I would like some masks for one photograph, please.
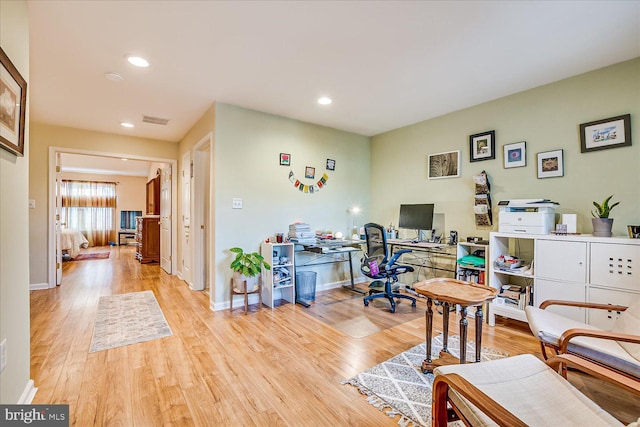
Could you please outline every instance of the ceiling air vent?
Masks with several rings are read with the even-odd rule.
[[[169,120],[170,119],[166,119],[155,117],[147,116],[143,116],[143,122],[153,124],[166,126],[168,124]]]

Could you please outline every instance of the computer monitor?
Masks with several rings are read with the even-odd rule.
[[[420,239],[420,230],[432,230],[433,228],[434,204],[402,204],[400,207],[400,212],[398,228],[418,230],[418,235]]]

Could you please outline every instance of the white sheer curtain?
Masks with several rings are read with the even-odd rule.
[[[61,187],[62,204],[61,221],[66,224],[66,228],[79,230],[86,236],[90,246],[101,246],[108,245],[110,241],[116,241],[115,219],[116,203],[116,184],[111,182],[79,181],[63,180]]]

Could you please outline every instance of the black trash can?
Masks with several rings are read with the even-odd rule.
[[[315,301],[316,281],[317,273],[312,271],[302,271],[296,273],[296,303],[309,307],[311,302]]]

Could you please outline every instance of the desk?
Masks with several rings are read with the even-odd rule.
[[[434,278],[440,276],[436,271],[450,272],[453,278],[455,275],[456,245],[449,245],[445,243],[423,242],[417,242],[409,240],[397,239],[386,239],[389,246],[389,257],[393,256],[396,251],[403,248],[412,250],[412,252],[420,252],[425,254],[429,265],[413,263],[403,259],[402,263],[414,266],[429,268],[433,273]],[[447,268],[437,267],[438,264],[433,262],[433,258],[443,258],[450,259],[454,264],[452,268]],[[419,269],[418,276],[419,278]]]
[[[436,367],[455,363],[466,364],[467,318],[467,307],[476,306],[475,321],[475,362],[480,362],[482,330],[482,305],[495,298],[498,290],[490,287],[454,279],[440,278],[438,279],[426,280],[416,284],[414,288],[417,293],[427,297],[427,308],[425,316],[426,322],[426,358],[421,365],[423,373],[433,372]],[[460,358],[458,359],[449,354],[447,345],[448,335],[449,307],[452,304],[457,304],[461,306],[460,333]],[[433,362],[431,354],[433,316],[432,303],[434,299],[443,303],[443,348],[440,353],[440,357]]]
[[[348,262],[349,266],[350,280],[350,286],[343,285],[344,288],[364,294],[367,292],[356,288],[354,282],[354,276],[352,262],[352,252],[361,251],[360,245],[363,243],[359,241],[343,240],[333,240],[326,242],[321,242],[314,244],[303,244],[295,243],[295,253],[302,252],[308,252],[316,255],[310,261],[303,263],[296,260],[295,264],[296,268],[301,267],[331,264],[335,264]],[[348,255],[348,259],[340,255],[345,253]]]

